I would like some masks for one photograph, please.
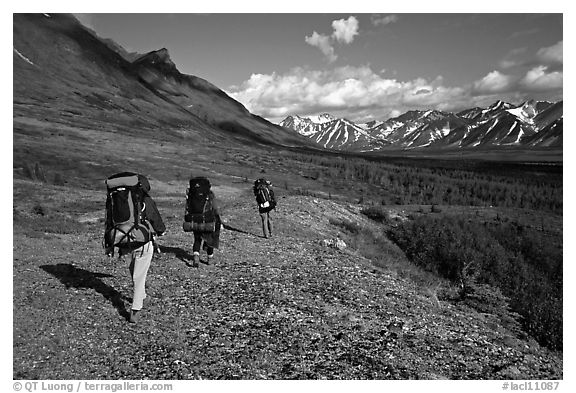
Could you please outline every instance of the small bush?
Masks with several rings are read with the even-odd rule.
[[[37,204],[33,206],[32,211],[34,214],[44,216],[47,214],[47,209],[43,206],[39,204]]]
[[[431,212],[434,213],[439,213],[443,211],[436,205],[432,205],[431,208]]]
[[[42,182],[46,182],[46,176],[43,169],[39,163],[36,163],[35,165],[34,172],[36,179],[37,179]]]
[[[351,234],[358,234],[360,233],[362,229],[359,224],[356,223],[348,220],[340,219],[331,219],[333,218],[329,219],[330,224],[341,228]]]
[[[56,173],[54,177],[54,181],[53,181],[55,185],[60,186],[66,185],[63,177],[60,173]]]
[[[361,210],[361,213],[365,215],[369,218],[375,221],[382,223],[388,223],[390,220],[388,213],[383,207],[379,206],[370,206],[372,207],[365,208]]]
[[[35,174],[34,173],[34,169],[29,162],[23,168],[23,173],[24,177],[29,179],[36,180]]]

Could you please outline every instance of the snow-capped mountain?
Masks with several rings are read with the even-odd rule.
[[[477,107],[454,113],[431,110],[424,111],[416,110],[409,111],[397,117],[383,121],[375,120],[365,123],[357,124],[345,119],[338,119],[326,113],[305,118],[290,115],[279,124],[308,137],[321,146],[330,149],[354,151],[371,151],[389,148],[394,149],[418,149],[430,147],[445,149],[456,148],[471,148],[505,146],[542,147],[562,147],[562,101],[555,103],[531,100],[519,105],[498,101],[485,108]]]
[[[317,126],[318,124],[314,122],[309,118],[304,118],[297,115],[289,116],[278,124],[281,126],[296,131],[302,135],[309,137],[315,134],[318,130]]]
[[[369,130],[370,134],[377,137],[384,138],[391,144],[397,147],[408,148],[412,148],[428,146],[434,142],[443,138],[453,129],[463,124],[465,122],[454,114],[433,110],[426,111],[409,111],[400,116],[388,120],[380,125]]]
[[[368,132],[361,127],[346,119],[336,119],[331,121],[320,123],[316,123],[317,132],[309,136],[312,140],[324,148],[340,150],[365,150],[374,144],[378,144],[378,140],[370,135]]]
[[[534,105],[528,102],[515,108],[512,104],[499,101],[483,110],[467,124],[464,124],[454,130],[444,139],[436,144],[451,147],[503,146],[520,145],[523,139],[536,133],[537,129],[534,125],[534,119],[536,112]]]
[[[550,103],[541,110],[540,109],[534,119],[534,122],[538,129],[544,129],[549,125],[555,122],[563,117],[563,100],[556,103]]]
[[[324,113],[319,115],[307,117],[293,116],[289,116],[279,123],[280,126],[294,130],[300,134],[310,138],[316,143],[321,146],[328,149],[345,150],[361,150],[375,141],[364,128],[346,119],[338,119],[328,113]]]
[[[456,116],[463,118],[472,120],[481,114],[483,110],[484,109],[479,107],[475,107],[473,108],[467,109],[457,113]]]
[[[314,116],[310,116],[308,117],[312,122],[317,124],[321,124],[329,122],[336,120],[337,119],[333,116],[327,113],[325,113],[318,115]]]
[[[535,147],[557,147],[561,148],[563,144],[563,118],[560,118],[551,123],[537,133],[528,138],[524,141],[526,146]]]

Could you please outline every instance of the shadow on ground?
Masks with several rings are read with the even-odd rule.
[[[160,249],[163,254],[172,254],[177,258],[182,261],[187,263],[193,259],[193,255],[189,253],[189,252],[178,247],[173,247],[161,245]]]
[[[255,234],[255,233],[245,231],[241,229],[233,227],[228,224],[223,224],[224,229],[240,233],[251,235],[251,236],[263,238],[265,236]]]
[[[71,264],[57,264],[55,265],[43,265],[39,267],[60,280],[66,287],[66,289],[73,288],[86,288],[94,290],[112,303],[122,317],[127,319],[129,315],[125,307],[123,300],[123,295],[112,287],[103,282],[100,278],[113,276],[109,274],[99,273],[92,272],[75,266]]]

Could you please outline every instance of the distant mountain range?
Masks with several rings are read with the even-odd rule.
[[[517,106],[499,100],[485,109],[477,107],[454,113],[431,110],[423,111],[413,110],[391,119],[358,124],[346,119],[340,119],[326,113],[311,117],[289,116],[278,124],[283,127],[291,129],[309,138],[323,148],[350,151],[376,151],[386,149],[422,149],[426,148],[447,149],[509,147],[532,148],[562,148],[563,112],[563,100],[555,103],[531,100]]]

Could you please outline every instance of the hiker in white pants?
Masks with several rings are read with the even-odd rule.
[[[131,308],[132,314],[141,310],[143,306],[143,301],[146,297],[145,283],[147,274],[152,260],[154,249],[153,242],[151,241],[136,249],[131,252],[131,259],[129,269],[133,283],[133,299]]]
[[[145,176],[138,175],[140,187],[142,187],[144,193],[143,200],[143,207],[144,205],[142,220],[148,222],[153,230],[150,237],[150,241],[133,241],[125,245],[118,245],[120,255],[130,255],[129,271],[133,282],[133,298],[128,321],[131,323],[137,323],[140,317],[139,313],[143,307],[143,301],[146,297],[146,292],[145,285],[148,272],[154,252],[154,234],[157,236],[162,236],[166,233],[166,228],[158,211],[156,204],[149,194],[150,190],[150,186],[148,181]]]
[[[134,323],[138,321],[139,317],[138,313],[143,308],[143,301],[146,297],[145,284],[147,275],[154,252],[154,239],[131,251],[131,259],[129,268],[133,283],[133,300],[129,318],[129,322]],[[157,236],[162,236],[166,233],[166,228],[159,213],[154,200],[149,196],[150,188],[150,184],[146,181],[142,184],[146,194],[144,199],[145,205],[145,214]]]

